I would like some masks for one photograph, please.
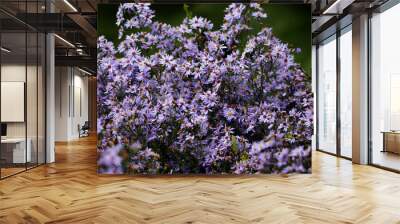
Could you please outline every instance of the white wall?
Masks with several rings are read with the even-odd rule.
[[[24,65],[14,64],[10,64],[6,65],[2,65],[1,68],[1,81],[16,81],[25,82],[26,68],[24,63]],[[23,122],[10,122],[12,123],[7,123],[7,137],[25,137],[25,123]],[[1,110],[7,110],[7,108],[1,108]]]
[[[78,125],[83,125],[85,121],[88,121],[88,78],[81,72],[78,69],[70,67],[56,67],[56,80],[55,87],[56,85],[55,98],[55,141],[67,141],[79,138]]]
[[[69,73],[69,68],[65,67],[56,67],[55,70],[55,141],[67,141],[69,137],[68,135],[69,131],[69,126],[68,122],[69,114],[69,103],[68,105],[69,97],[68,95],[69,91],[70,80]]]
[[[29,87],[36,86],[36,80],[31,80],[30,75],[32,74],[36,74],[36,66],[29,66],[25,67],[25,65],[15,64],[6,64],[1,66],[1,81],[6,82],[26,82],[25,78],[26,74],[26,68],[28,73],[28,81]],[[36,131],[36,123],[37,117],[36,113],[28,113],[36,110],[37,105],[36,92],[36,88],[27,88],[27,106],[30,107],[28,110],[27,116],[29,124],[28,125],[28,129],[32,126]],[[25,137],[25,122],[7,122],[7,133],[8,137]],[[1,110],[6,110],[9,108],[1,108]],[[28,138],[30,132],[28,131]]]

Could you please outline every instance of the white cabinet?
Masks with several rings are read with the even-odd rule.
[[[1,142],[2,145],[6,145],[6,147],[11,147],[12,149],[12,162],[17,164],[20,163],[31,162],[32,158],[31,147],[32,149],[32,143],[31,139],[27,138],[26,143],[24,138],[9,138],[5,139],[2,139]],[[26,152],[25,149],[25,144],[27,143]]]

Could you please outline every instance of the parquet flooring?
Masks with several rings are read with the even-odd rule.
[[[2,177],[6,177],[17,173],[21,172],[25,170],[25,166],[24,168],[1,168],[1,173]]]
[[[7,179],[0,181],[0,223],[119,223],[216,223],[366,223],[377,224],[400,223],[400,175],[368,166],[351,165],[351,162],[318,152],[313,152],[313,173],[306,175],[275,176],[271,175],[243,176],[199,176],[159,177],[97,176],[96,171],[96,139],[92,137],[67,144],[57,144],[56,151],[57,163],[40,167]]]

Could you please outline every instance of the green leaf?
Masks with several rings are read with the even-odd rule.
[[[249,157],[247,152],[243,152],[245,153],[242,153],[240,157],[240,161],[246,161],[250,158]]]
[[[188,4],[184,4],[183,7],[186,14],[186,17],[190,19],[192,18],[192,13],[189,9],[189,5]]]
[[[235,154],[237,154],[239,150],[238,149],[238,142],[236,136],[231,136],[231,144],[232,152]]]

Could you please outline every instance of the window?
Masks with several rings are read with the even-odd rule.
[[[351,159],[352,155],[352,28],[351,24],[338,32],[339,36],[334,35],[329,38],[318,45],[317,56],[317,68],[318,73],[317,90],[317,113],[318,117],[317,124],[317,149],[340,156]]]
[[[318,143],[317,148],[320,150],[332,153],[336,153],[336,136],[337,131],[336,116],[336,79],[337,75],[336,70],[336,36],[333,36],[323,43],[319,45],[318,52],[318,100]]]
[[[345,157],[352,158],[352,38],[351,25],[343,30],[340,39],[340,91],[340,154]]]
[[[373,164],[397,170],[400,170],[400,103],[399,99],[400,93],[400,65],[398,55],[400,51],[400,30],[398,23],[400,20],[400,4],[397,5],[381,13],[373,15],[371,19],[371,81],[370,114],[371,126],[370,135],[372,143],[371,154],[371,159]]]

